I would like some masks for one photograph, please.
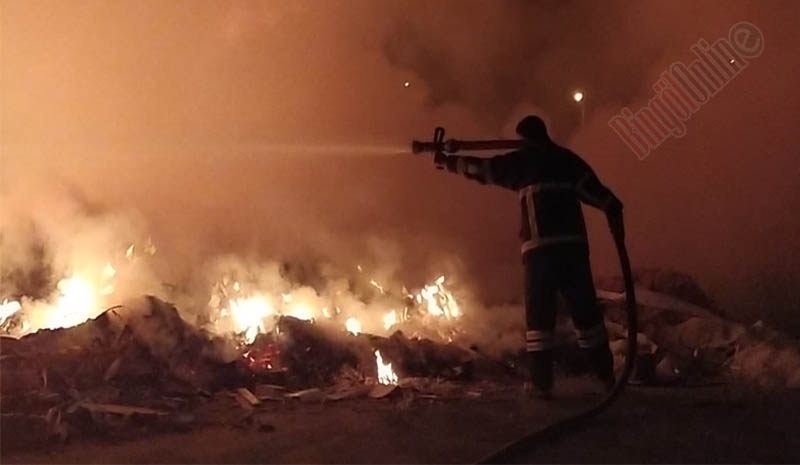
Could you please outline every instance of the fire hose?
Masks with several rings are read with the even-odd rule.
[[[587,409],[539,429],[533,431],[501,448],[479,461],[480,464],[501,463],[509,463],[544,441],[551,440],[568,431],[576,429],[590,419],[598,415],[610,407],[622,392],[633,371],[638,347],[637,342],[637,306],[635,296],[633,276],[623,232],[612,226],[612,233],[619,260],[625,288],[625,307],[627,319],[627,342],[625,363],[621,372],[614,385],[598,403]],[[519,149],[525,145],[524,140],[493,140],[473,141],[452,139],[444,141],[444,128],[437,127],[432,142],[412,141],[412,152],[416,154],[424,152],[441,152],[454,153],[461,150],[471,151],[490,150]]]

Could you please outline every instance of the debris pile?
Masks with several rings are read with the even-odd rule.
[[[85,433],[97,435],[121,430],[115,426],[158,423],[164,427],[182,419],[179,415],[167,415],[187,403],[185,397],[204,394],[220,388],[236,376],[235,367],[214,357],[214,341],[183,321],[174,307],[152,297],[145,297],[107,310],[99,316],[74,327],[40,331],[19,339],[3,338],[0,347],[0,400],[2,409],[3,447],[13,446],[21,438],[23,444],[65,440],[70,435]],[[31,429],[37,433],[20,435],[16,427],[21,424],[42,426]]]
[[[102,436],[123,437],[144,431],[179,430],[195,425],[222,423],[238,427],[252,427],[265,432],[274,428],[266,421],[261,407],[264,402],[318,402],[360,398],[384,398],[398,390],[445,398],[446,379],[463,380],[473,377],[475,367],[494,366],[482,373],[486,376],[507,372],[501,365],[466,349],[425,339],[408,339],[400,330],[388,337],[331,331],[311,322],[288,316],[280,316],[274,332],[260,334],[250,345],[231,351],[230,342],[202,331],[184,321],[172,305],[150,296],[109,309],[96,318],[73,327],[39,331],[19,339],[3,338],[0,355],[0,401],[3,431],[27,432],[3,435],[4,448],[59,443],[73,436]]]
[[[83,323],[67,328],[41,330],[18,339],[3,337],[0,349],[0,405],[2,409],[3,447],[9,448],[59,444],[71,437],[107,437],[118,438],[218,424],[264,432],[274,431],[268,411],[276,405],[334,402],[356,399],[391,399],[399,409],[421,400],[491,398],[492,393],[519,387],[527,375],[524,348],[499,356],[488,356],[475,347],[467,348],[444,337],[427,338],[397,330],[384,336],[363,332],[355,325],[327,325],[288,314],[274,314],[274,323],[242,338],[225,337],[185,321],[174,306],[150,295],[112,308]],[[705,294],[683,275],[661,275],[641,281],[638,289],[640,332],[637,336],[639,351],[634,381],[643,384],[696,384],[728,382],[738,377],[766,386],[800,388],[800,352],[797,342],[759,323],[750,327],[724,319],[713,310],[652,289],[669,289],[697,301]],[[627,346],[622,292],[599,291],[616,366],[622,367]],[[589,371],[566,318],[558,324],[557,368],[573,374]],[[678,285],[672,283],[665,276],[677,276]],[[437,299],[426,301],[436,310]],[[421,292],[419,304],[427,304]]]
[[[702,289],[695,279],[689,275],[678,271],[659,268],[651,269],[638,269],[633,272],[634,283],[636,287],[646,289],[653,292],[670,296],[706,309],[716,310],[716,304]],[[599,288],[617,292],[624,292],[624,283],[621,276],[612,276],[599,279],[597,284]]]
[[[684,299],[710,303],[692,278],[679,273],[652,272],[636,275],[645,277],[636,290],[639,307],[639,357],[635,374],[637,381],[652,384],[700,384],[740,380],[771,388],[800,388],[800,342],[767,327],[760,321],[750,326],[723,318],[716,309],[701,306]],[[599,291],[598,295],[604,303],[612,350],[619,366],[622,360],[626,338],[623,309],[624,294],[610,291]]]

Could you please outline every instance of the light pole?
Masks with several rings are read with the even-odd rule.
[[[581,126],[583,126],[585,118],[585,108],[584,103],[585,95],[583,91],[579,89],[572,92],[572,98],[580,108],[581,120]]]

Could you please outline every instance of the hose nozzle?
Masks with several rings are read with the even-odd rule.
[[[433,142],[412,141],[411,147],[412,153],[417,154],[429,152],[443,152],[451,154],[458,152],[462,150],[469,151],[494,150],[518,149],[524,146],[524,140],[503,139],[495,140],[460,140],[454,139],[444,140],[444,128],[437,127],[434,132]]]
[[[445,131],[443,127],[436,127],[434,131],[433,140],[432,142],[428,142],[412,141],[412,153],[417,154],[428,152],[440,152],[445,151],[444,135]]]

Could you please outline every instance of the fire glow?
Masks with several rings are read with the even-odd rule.
[[[4,299],[3,303],[0,306],[0,326],[5,322],[7,318],[13,315],[21,309],[21,304],[17,301],[9,301],[8,299]]]
[[[398,377],[394,371],[391,363],[385,363],[381,354],[377,349],[374,353],[376,358],[377,372],[377,379],[380,384],[389,385],[394,385],[398,384]]]
[[[277,333],[279,317],[287,316],[347,332],[355,336],[364,333],[384,336],[399,329],[413,337],[432,337],[450,341],[458,331],[454,323],[461,315],[460,307],[451,291],[445,287],[445,276],[440,276],[412,293],[398,282],[382,282],[366,277],[364,268],[359,266],[359,275],[325,278],[317,288],[300,284],[281,274],[281,265],[274,262],[247,263],[235,257],[227,257],[219,263],[207,263],[207,276],[212,277],[209,296],[196,307],[187,309],[197,325],[213,334],[233,341],[238,348],[253,344],[259,334]],[[155,254],[155,247],[149,242],[141,247],[130,244],[112,254],[116,261],[87,262],[79,269],[75,269],[57,282],[50,297],[35,299],[25,296],[0,296],[0,334],[18,338],[43,329],[70,328],[95,317],[114,304],[120,304],[123,297],[116,294],[117,286],[129,279],[138,279],[130,266],[141,256],[146,258]],[[370,288],[377,291],[373,293],[363,291]]]
[[[122,274],[120,268],[129,271],[132,263],[136,260],[133,243],[124,250],[109,254],[116,257],[115,261],[99,261],[89,253],[79,259],[80,265],[73,268],[55,283],[54,289],[49,296],[37,299],[24,295],[17,299],[5,297],[0,305],[0,334],[13,337],[21,337],[42,329],[70,328],[96,317],[112,305],[120,302],[114,302],[116,288]],[[152,255],[154,247],[150,245],[144,248]]]
[[[358,335],[362,331],[362,327],[360,322],[355,317],[351,317],[346,320],[345,325],[347,331],[354,335]]]
[[[211,287],[211,298],[208,303],[211,325],[207,329],[220,336],[232,337],[245,344],[252,344],[258,334],[277,332],[277,323],[283,315],[344,331],[352,335],[366,334],[383,335],[401,328],[412,336],[419,335],[451,341],[456,332],[454,323],[461,315],[461,310],[453,294],[445,286],[445,276],[440,276],[414,293],[409,293],[404,286],[396,284],[383,284],[374,279],[364,279],[363,283],[377,290],[377,295],[361,294],[357,285],[358,277],[331,279],[318,288],[300,285],[283,277],[278,267],[257,264],[242,268],[238,262],[224,264],[220,269],[221,276]]]
[[[384,330],[388,330],[397,323],[397,315],[395,310],[391,310],[390,312],[384,315],[382,319],[383,320]]]
[[[69,328],[82,323],[102,312],[105,307],[106,301],[114,292],[113,280],[116,275],[116,269],[108,262],[105,267],[98,273],[77,272],[57,282],[56,291],[50,299],[40,301],[23,297],[21,301],[5,299],[0,309],[0,326],[7,335],[18,337],[42,329]],[[4,327],[5,323],[16,314],[22,315],[22,319],[14,326]]]
[[[445,277],[441,276],[432,284],[424,287],[417,296],[417,301],[420,303],[425,302],[429,313],[434,316],[443,316],[447,318],[458,318],[460,315],[460,309],[453,295],[444,287]]]
[[[59,281],[57,286],[61,294],[56,302],[54,314],[50,321],[49,328],[71,327],[88,320],[93,312],[98,307],[97,296],[99,293],[92,285],[89,281],[78,275],[73,275],[72,277]]]
[[[274,309],[271,305],[264,297],[255,297],[231,300],[230,313],[238,328],[244,332],[245,342],[252,343],[259,332],[264,332],[263,320],[274,313]]]

